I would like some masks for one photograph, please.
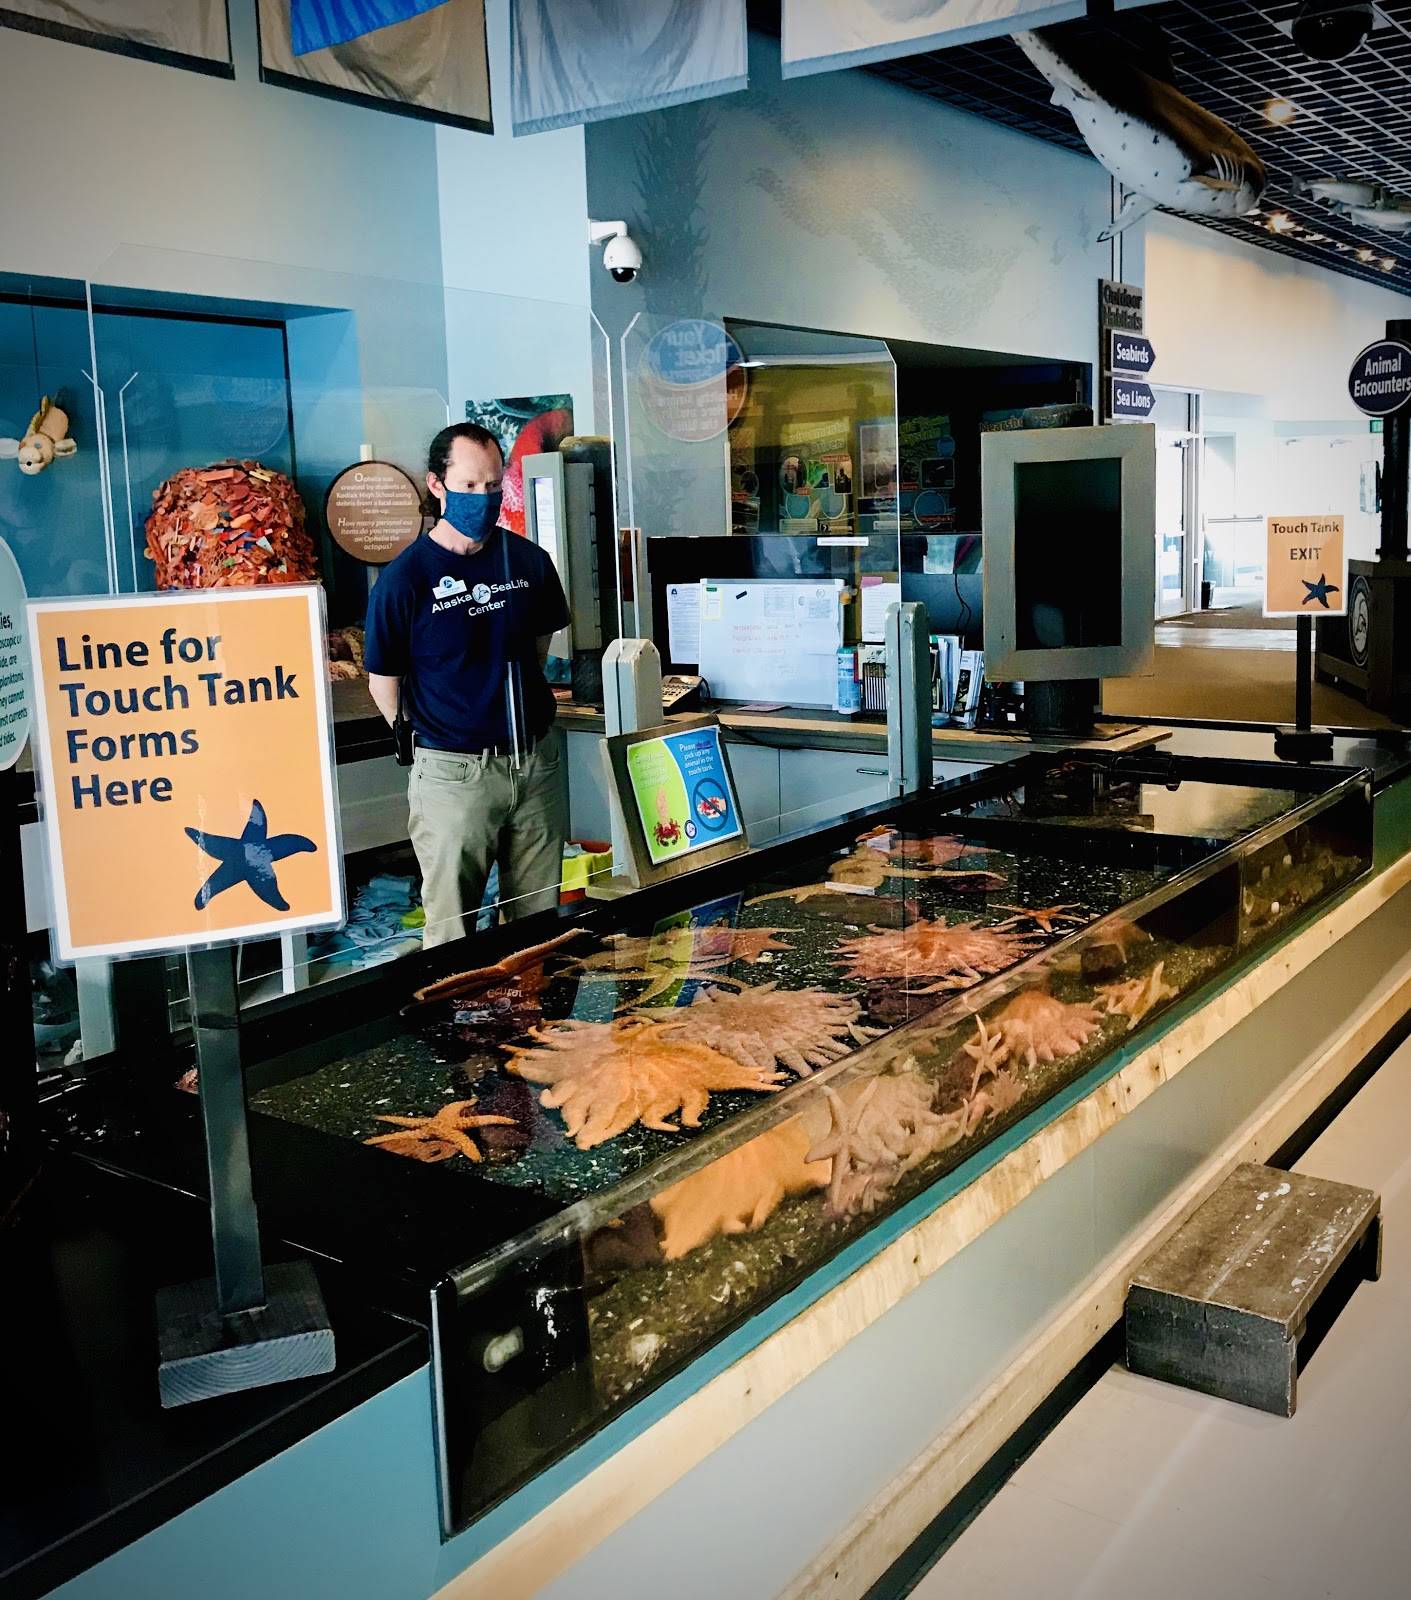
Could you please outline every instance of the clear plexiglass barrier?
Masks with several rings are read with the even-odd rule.
[[[64,407],[72,441],[40,475],[21,475],[14,460],[0,459],[0,534],[15,548],[31,596],[49,598],[315,581],[323,588],[349,921],[346,931],[258,940],[241,947],[238,970],[247,1001],[290,992],[559,898],[561,885],[585,877],[580,851],[480,852],[457,915],[440,906],[425,929],[421,869],[409,835],[409,779],[442,798],[487,782],[486,773],[436,757],[427,773],[398,767],[371,691],[364,651],[367,610],[390,560],[433,523],[426,481],[430,440],[451,422],[475,421],[501,441],[506,466],[501,526],[549,550],[568,596],[570,624],[553,632],[541,686],[529,643],[488,810],[531,787],[549,828],[588,845],[599,842],[602,795],[595,765],[568,762],[564,739],[546,732],[552,692],[564,706],[601,701],[597,661],[619,629],[610,347],[588,308],[277,264],[131,246],[120,249],[83,283],[0,283],[0,433],[21,442],[45,394]],[[171,961],[173,1003],[184,1004],[184,965]],[[443,805],[428,826],[456,827],[456,804]],[[73,980],[55,977],[56,1009],[74,1010],[57,990]],[[102,1025],[91,1029],[91,1046],[112,1042]],[[98,1012],[108,1009],[100,972]]]

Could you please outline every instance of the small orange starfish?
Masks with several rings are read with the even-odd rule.
[[[511,1126],[515,1120],[509,1116],[471,1113],[476,1100],[472,1098],[449,1103],[434,1115],[413,1117],[392,1115],[378,1115],[376,1120],[396,1125],[396,1131],[364,1140],[365,1145],[378,1146],[419,1161],[429,1163],[446,1161],[458,1153],[477,1163],[483,1158],[469,1130],[487,1126]]]
[[[1074,916],[1074,912],[1084,912],[1084,907],[1070,903],[1041,908],[1031,908],[1009,905],[998,905],[993,908],[1016,913],[1009,920],[995,925],[996,931],[1016,928],[1025,922],[1031,922],[1041,931],[1046,934],[1063,931],[1061,925],[1080,926],[1090,919],[1086,914]]]

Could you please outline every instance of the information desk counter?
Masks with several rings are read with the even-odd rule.
[[[256,1177],[267,1233],[338,1267],[378,1308],[429,1328],[444,1576],[491,1548],[662,1414],[658,1394],[678,1405],[848,1282],[1031,1137],[1139,1060],[1148,1040],[1178,1028],[1356,889],[1375,865],[1369,774],[1149,753],[1035,757],[574,916],[525,923],[272,1005],[246,1029]],[[135,1100],[133,1081],[172,1083],[187,1061],[116,1060],[67,1106],[88,1158],[137,1180],[199,1194],[203,1170],[193,1098],[168,1088]]]

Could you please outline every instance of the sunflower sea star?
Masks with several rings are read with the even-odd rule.
[[[966,839],[952,835],[938,835],[922,838],[902,838],[893,843],[888,853],[910,863],[928,867],[944,867],[964,857],[993,854],[993,850]]]
[[[425,1163],[443,1162],[460,1153],[477,1164],[483,1158],[470,1132],[479,1127],[513,1125],[514,1119],[507,1116],[472,1113],[477,1100],[472,1098],[449,1103],[433,1115],[419,1116],[378,1115],[376,1120],[396,1125],[396,1131],[363,1140],[366,1145],[380,1147]]]
[[[593,1149],[639,1122],[648,1128],[671,1133],[698,1126],[711,1092],[729,1090],[774,1091],[782,1077],[771,1068],[744,1065],[707,1046],[671,1036],[667,1025],[637,1017],[604,1023],[571,1020],[529,1032],[534,1045],[509,1047],[509,1070],[532,1083],[547,1085],[539,1100],[544,1107],[562,1111],[567,1129],[581,1150]],[[667,1119],[679,1112],[679,1126]]]
[[[1032,989],[1016,995],[993,1018],[1011,1055],[1016,1059],[1022,1058],[1031,1070],[1040,1062],[1048,1063],[1075,1054],[1099,1028],[1100,1008],[1090,1003],[1065,1003],[1044,990]]]
[[[863,979],[934,977],[940,981],[912,993],[925,994],[948,988],[963,988],[1014,964],[1035,949],[1035,937],[997,928],[979,928],[973,921],[953,925],[922,919],[896,931],[873,927],[868,935],[840,943],[839,957],[851,963],[848,976]]]
[[[707,976],[719,984],[743,987],[740,981],[727,976],[726,969],[735,962],[757,962],[766,953],[791,948],[776,936],[788,930],[777,928],[735,928],[727,924],[716,924],[701,928],[674,925],[649,936],[615,934],[607,940],[604,948],[572,960],[566,971],[578,977],[644,981],[648,987],[633,1000],[636,1006],[646,1005],[687,978]]]
[[[873,895],[889,880],[914,880],[927,883],[945,880],[958,880],[970,889],[1002,888],[1008,881],[1003,875],[981,868],[949,872],[927,865],[912,866],[898,863],[887,852],[864,842],[829,866],[828,881],[778,890],[752,899],[750,905],[786,898],[798,903],[838,891]],[[918,841],[904,841],[908,846]]]
[[[775,983],[765,983],[734,994],[714,989],[700,989],[689,1006],[673,1009],[662,1008],[649,1013],[674,1038],[685,1038],[719,1051],[747,1065],[769,1072],[777,1061],[801,1077],[848,1054],[853,1046],[880,1036],[884,1030],[868,1028],[857,1022],[862,1007],[857,1000],[814,988],[781,991]]]
[[[649,1204],[662,1223],[662,1253],[668,1261],[676,1260],[719,1234],[737,1234],[758,1229],[787,1197],[827,1186],[831,1172],[826,1160],[810,1160],[810,1136],[803,1118],[796,1116],[749,1141],[653,1196]]]
[[[1158,961],[1146,974],[1138,978],[1102,986],[1097,992],[1107,1015],[1127,1017],[1127,1031],[1131,1032],[1156,1007],[1163,1001],[1177,997],[1179,991],[1163,981],[1164,961]]]
[[[1007,1068],[995,1072],[985,1087],[972,1095],[966,1104],[966,1134],[973,1132],[986,1117],[1001,1115],[1023,1100],[1024,1085],[1013,1071]]]
[[[827,1205],[833,1216],[864,1215],[882,1204],[900,1179],[929,1156],[956,1144],[966,1133],[966,1108],[944,1116],[934,1110],[934,1089],[909,1062],[899,1071],[876,1075],[845,1086],[841,1091],[824,1087],[833,1123],[827,1135],[808,1152],[808,1161],[831,1160]]]

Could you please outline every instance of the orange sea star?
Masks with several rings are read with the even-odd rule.
[[[509,1116],[472,1113],[476,1100],[472,1098],[449,1103],[431,1116],[377,1115],[376,1120],[396,1125],[396,1131],[363,1140],[366,1145],[380,1147],[425,1163],[442,1162],[460,1153],[477,1164],[483,1158],[471,1134],[472,1129],[490,1126],[512,1126],[515,1120]]]
[[[996,928],[983,928],[972,922],[953,924],[922,919],[896,931],[873,927],[867,935],[840,943],[839,956],[850,963],[848,977],[867,979],[934,977],[941,981],[912,993],[925,994],[945,988],[963,988],[1012,965],[1034,949],[1034,936]]]
[[[1098,1029],[1100,1021],[1099,1007],[1086,1003],[1065,1003],[1044,990],[1032,989],[1016,995],[992,1019],[1001,1033],[1011,1056],[1023,1059],[1031,1070],[1040,1062],[1048,1063],[1076,1053]]]
[[[831,1172],[826,1160],[810,1160],[810,1136],[803,1118],[795,1116],[731,1151],[652,1197],[650,1204],[662,1223],[662,1250],[666,1260],[676,1260],[719,1234],[734,1234],[757,1230],[787,1197],[827,1186]]]
[[[510,1047],[509,1070],[532,1083],[547,1085],[539,1099],[545,1108],[562,1110],[567,1129],[581,1150],[593,1149],[637,1123],[665,1133],[698,1126],[711,1092],[733,1090],[772,1092],[782,1080],[777,1071],[744,1065],[707,1046],[671,1036],[667,1025],[642,1018],[630,1018],[604,1023],[571,1020],[529,1032],[534,1045]],[[679,1125],[667,1120],[679,1113]]]
[[[662,1023],[672,1037],[690,1039],[762,1070],[772,1069],[776,1060],[801,1077],[848,1054],[853,1046],[880,1036],[881,1030],[867,1028],[857,1021],[862,1007],[856,999],[813,988],[782,990],[774,983],[765,983],[733,994],[714,989],[699,990],[690,1006],[652,1011],[650,1017]]]

